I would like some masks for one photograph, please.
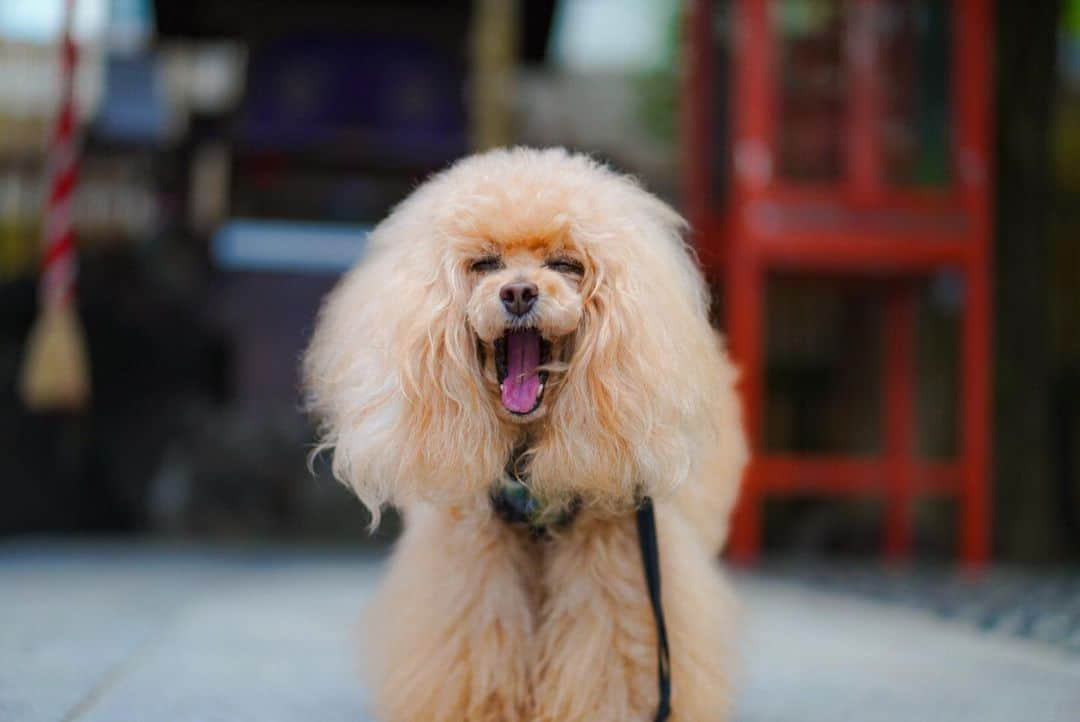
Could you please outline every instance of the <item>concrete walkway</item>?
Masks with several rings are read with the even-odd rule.
[[[378,575],[379,560],[342,552],[277,548],[129,546],[90,543],[10,541],[0,545],[0,720],[7,722],[149,722],[364,722],[365,696],[353,673],[354,618]],[[735,578],[744,611],[741,670],[736,719],[740,722],[913,722],[968,720],[975,722],[1076,722],[1080,717],[1080,658],[1053,646],[990,635],[916,611],[742,573]]]

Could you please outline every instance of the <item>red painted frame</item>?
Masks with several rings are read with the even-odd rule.
[[[766,496],[795,493],[870,494],[885,499],[884,549],[889,557],[907,556],[912,544],[911,507],[917,495],[955,496],[960,502],[960,557],[970,564],[984,562],[989,556],[989,383],[991,318],[990,117],[991,18],[989,0],[952,0],[952,183],[941,190],[917,191],[888,186],[883,180],[880,141],[881,112],[871,19],[877,0],[855,0],[849,52],[848,143],[843,182],[808,185],[777,180],[773,172],[779,114],[774,66],[777,40],[769,12],[775,0],[731,0],[735,18],[732,59],[732,176],[724,209],[716,211],[710,193],[713,24],[711,0],[689,0],[683,126],[686,212],[695,230],[700,255],[711,277],[724,283],[727,331],[732,355],[741,368],[745,420],[755,453],[745,480],[732,531],[730,554],[746,562],[760,553],[761,504]],[[886,276],[884,399],[884,454],[879,458],[767,455],[760,452],[764,381],[764,282],[773,271]],[[966,279],[961,348],[960,450],[956,462],[931,463],[918,459],[914,448],[914,352],[915,306],[914,279],[942,268],[952,268]],[[821,208],[842,210],[845,218],[816,226],[784,219]]]

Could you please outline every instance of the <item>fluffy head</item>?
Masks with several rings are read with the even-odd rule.
[[[456,503],[486,493],[515,448],[527,448],[523,460],[533,492],[553,502],[575,496],[588,505],[614,511],[625,509],[641,493],[660,496],[686,480],[705,445],[716,446],[730,414],[731,374],[707,317],[707,295],[701,274],[682,239],[684,223],[675,211],[630,180],[581,155],[556,150],[497,150],[465,159],[425,183],[372,232],[368,254],[328,297],[304,363],[310,405],[323,426],[322,448],[334,449],[333,470],[375,513],[385,503],[404,504],[417,499]]]

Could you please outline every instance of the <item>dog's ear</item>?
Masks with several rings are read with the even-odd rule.
[[[560,479],[572,479],[591,493],[594,505],[620,507],[639,494],[662,495],[680,485],[703,458],[709,458],[720,445],[739,447],[743,444],[733,386],[734,374],[708,318],[708,292],[694,256],[682,240],[685,223],[675,211],[631,182],[623,179],[615,237],[609,224],[600,238],[580,238],[591,259],[592,273],[587,279],[583,319],[576,338],[576,349],[552,409],[548,435],[534,453],[534,468],[542,474],[536,482],[548,492],[560,488]]]
[[[385,503],[403,503],[418,498],[452,500],[488,486],[499,472],[509,452],[509,442],[501,438],[497,419],[483,398],[474,340],[466,322],[449,254],[430,237],[431,225],[423,221],[422,204],[410,198],[372,233],[367,257],[343,279],[326,300],[303,364],[308,407],[320,424],[321,436],[318,451],[332,451],[334,475],[352,488],[377,519],[379,510]]]

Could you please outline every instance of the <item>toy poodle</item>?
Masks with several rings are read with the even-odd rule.
[[[387,503],[403,510],[405,527],[363,630],[374,711],[381,722],[632,722],[666,718],[679,722],[712,722],[729,718],[731,668],[726,654],[733,605],[717,564],[747,454],[734,387],[735,373],[708,318],[709,296],[701,273],[683,238],[685,223],[676,212],[636,183],[586,156],[559,150],[510,149],[489,152],[462,160],[420,186],[371,232],[368,253],[327,298],[303,366],[310,407],[322,426],[319,450],[333,450],[333,471],[378,518]],[[654,609],[639,508],[646,502],[654,515],[662,589]],[[669,648],[670,662],[656,651],[662,641]]]

